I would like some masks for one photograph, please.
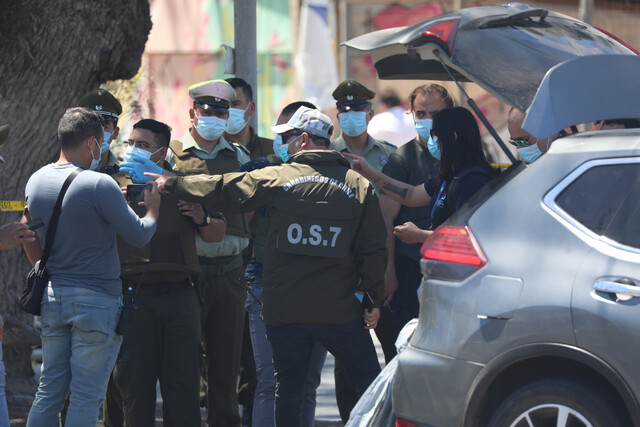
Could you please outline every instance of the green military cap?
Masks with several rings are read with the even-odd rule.
[[[101,114],[104,120],[117,121],[122,111],[122,106],[120,103],[111,93],[104,89],[96,89],[84,95],[78,103],[78,107],[84,107]]]
[[[229,109],[230,103],[236,99],[236,94],[232,86],[224,80],[211,80],[192,85],[188,89],[190,97],[201,107],[206,110],[213,110],[222,113],[227,113]]]
[[[360,110],[369,107],[371,103],[371,99],[375,98],[375,92],[370,90],[360,83],[352,79],[347,79],[338,85],[332,94],[333,97],[336,101],[336,105],[339,111]]]

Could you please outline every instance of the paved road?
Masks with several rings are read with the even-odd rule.
[[[316,427],[336,427],[343,426],[341,421],[336,403],[334,377],[333,373],[334,367],[334,359],[332,355],[328,354],[322,373],[321,380],[321,384],[318,389],[317,394],[316,421]],[[156,426],[162,426],[162,398],[160,394],[159,385],[157,388],[157,415]],[[376,348],[381,367],[384,367],[384,358],[381,347],[373,332],[372,335]],[[11,426],[19,426],[24,425],[22,419],[21,422],[12,422]],[[206,426],[205,419],[205,410],[202,409],[203,421],[202,426]],[[103,427],[103,423],[99,421],[98,426]],[[36,369],[36,375],[39,376],[39,369]]]

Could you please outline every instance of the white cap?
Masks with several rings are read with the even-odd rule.
[[[270,129],[276,134],[281,134],[293,129],[301,130],[314,136],[329,139],[333,132],[334,127],[330,118],[316,109],[312,109],[304,106],[301,106],[294,114],[287,123],[275,126]]]

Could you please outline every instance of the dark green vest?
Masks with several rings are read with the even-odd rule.
[[[170,146],[174,154],[175,169],[187,175],[203,174],[216,175],[236,171],[241,165],[237,158],[237,154],[235,150],[227,149],[220,151],[215,159],[201,159],[194,154],[189,150],[184,150],[181,142],[177,140],[172,140]],[[227,223],[226,233],[244,237],[250,237],[249,226],[244,214],[231,213],[221,209],[226,219]]]
[[[144,272],[144,278],[143,283],[171,282],[179,281],[193,274],[199,274],[200,270],[195,241],[196,229],[192,219],[181,214],[177,205],[179,199],[174,195],[164,193],[161,197],[160,214],[156,232],[149,243],[141,249],[130,245],[118,235],[117,240],[118,250],[121,266],[121,276],[126,279],[137,283]],[[120,172],[112,176],[121,187],[132,183],[127,173]],[[146,208],[133,203],[131,207],[141,218],[146,214]]]

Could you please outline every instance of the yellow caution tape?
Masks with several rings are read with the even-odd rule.
[[[500,169],[506,169],[513,165],[510,163],[491,163],[491,165],[493,168]]]
[[[0,200],[0,209],[3,211],[23,211],[25,207],[26,203],[25,201],[16,201],[4,200]]]

